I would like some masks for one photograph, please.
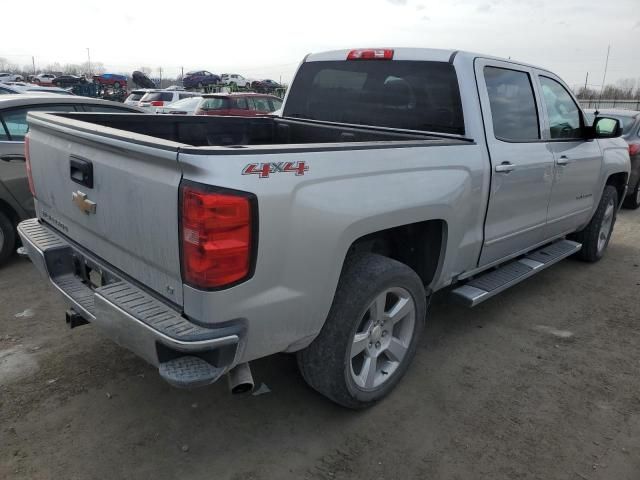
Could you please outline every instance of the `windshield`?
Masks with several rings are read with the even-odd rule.
[[[308,62],[302,65],[293,83],[283,112],[284,116],[345,123],[457,134],[464,134],[464,124],[456,74],[453,66],[445,62],[403,61],[325,61],[321,62]]]
[[[171,101],[173,98],[173,93],[169,92],[149,92],[144,95],[139,101],[145,102],[160,101]]]

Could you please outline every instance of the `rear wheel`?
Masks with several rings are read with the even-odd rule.
[[[638,209],[640,206],[640,178],[635,186],[635,188],[628,193],[623,204],[624,207],[630,209]]]
[[[583,230],[574,234],[573,238],[580,243],[582,243],[582,249],[578,252],[577,256],[583,260],[589,262],[596,262],[602,258],[609,243],[615,222],[618,203],[618,193],[614,186],[606,186],[597,209],[590,222]]]
[[[304,378],[310,386],[340,405],[350,408],[363,408],[371,405],[389,393],[402,378],[415,354],[417,343],[424,326],[426,311],[426,297],[422,282],[416,273],[406,265],[389,258],[372,254],[365,254],[349,260],[344,268],[332,306],[325,324],[317,338],[305,349],[297,353],[298,365]]]
[[[5,264],[14,252],[16,245],[16,231],[14,225],[4,212],[0,211],[0,265]]]

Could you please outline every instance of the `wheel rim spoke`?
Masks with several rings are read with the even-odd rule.
[[[385,321],[390,321],[392,325],[403,319],[405,317],[410,313],[413,312],[413,304],[409,298],[405,298],[401,297],[393,307],[384,315]]]
[[[383,320],[386,301],[386,291],[382,294],[377,296],[373,303],[371,304],[370,309],[370,317],[374,322]]]
[[[391,361],[396,362],[400,362],[404,357],[408,349],[408,347],[399,339],[393,337],[390,341],[387,348],[384,352]]]
[[[351,359],[352,359],[363,351],[368,346],[369,340],[369,331],[362,333],[357,333],[354,338],[352,345],[351,352]]]
[[[377,357],[367,356],[363,364],[363,366],[359,376],[360,380],[360,384],[365,388],[372,388],[375,386],[375,382],[377,365]]]

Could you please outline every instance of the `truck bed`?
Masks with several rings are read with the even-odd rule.
[[[436,134],[422,132],[402,131],[380,127],[367,127],[283,118],[264,117],[260,118],[212,116],[181,116],[84,113],[51,114],[56,117],[62,117],[162,139],[195,147],[217,146],[238,147],[314,144],[330,144],[376,142],[421,142],[430,141],[436,144],[447,144],[471,141],[458,135]],[[382,148],[388,145],[377,145]],[[55,122],[50,116],[48,120]]]

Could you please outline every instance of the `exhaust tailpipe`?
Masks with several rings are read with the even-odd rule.
[[[249,364],[250,363],[243,363],[238,365],[228,372],[229,387],[232,394],[240,394],[252,391],[254,387],[254,382]]]

